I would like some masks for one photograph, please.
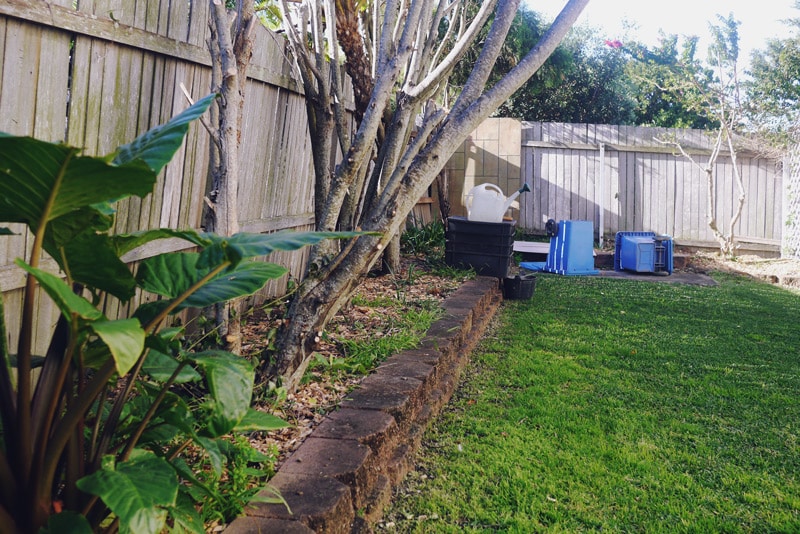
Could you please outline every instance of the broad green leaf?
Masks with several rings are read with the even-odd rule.
[[[90,235],[110,229],[113,224],[113,214],[104,214],[91,207],[86,206],[72,211],[51,221],[43,245],[50,255],[60,262],[59,252],[60,248],[70,243],[80,235]]]
[[[235,269],[225,271],[198,289],[175,310],[176,312],[189,307],[205,307],[217,303],[252,294],[262,288],[267,281],[283,276],[288,270],[275,264],[260,262],[247,262],[238,265]],[[173,299],[185,292],[210,271],[206,269],[199,269],[197,265],[198,253],[168,253],[148,258],[142,261],[136,276],[137,281],[142,289]]]
[[[205,451],[207,453],[213,469],[216,476],[220,476],[222,473],[224,461],[224,455],[221,449],[220,444],[221,440],[217,439],[206,438],[201,436],[199,436],[196,441]]]
[[[140,264],[136,276],[137,282],[141,288],[149,292],[171,298],[175,298],[186,291],[206,274],[209,270],[199,271],[196,266],[199,254],[191,252],[185,253],[167,253],[144,259]]]
[[[92,321],[103,319],[103,314],[84,298],[75,294],[65,281],[54,275],[30,266],[21,260],[17,259],[15,263],[35,278],[59,308],[64,316],[68,318],[75,314],[84,319]]]
[[[151,348],[143,366],[143,371],[153,379],[159,382],[165,382],[169,379],[181,363],[172,356]],[[175,384],[179,384],[198,381],[202,378],[191,366],[184,366],[179,373],[175,380]]]
[[[157,300],[151,302],[143,303],[135,310],[134,315],[139,320],[141,324],[147,325],[166,308],[170,304],[170,300]]]
[[[120,522],[120,534],[127,534],[152,533],[156,534],[161,533],[166,524],[167,514],[167,510],[152,506],[137,509],[125,522]]]
[[[316,244],[326,239],[346,239],[366,235],[380,235],[376,233],[352,232],[299,232],[288,230],[278,232],[270,234],[241,233],[228,237],[206,234],[204,235],[227,251],[227,255],[232,259],[240,258],[242,259],[265,256],[276,250],[285,251],[297,250],[307,246]],[[200,265],[206,265],[206,258],[200,261]],[[219,258],[213,258],[212,262],[219,262]]]
[[[84,284],[88,287],[107,292],[125,303],[135,295],[136,282],[128,266],[119,259],[119,255],[106,234],[85,233],[65,245],[64,251],[72,278],[76,281]]]
[[[195,507],[194,501],[185,493],[180,493],[177,502],[177,506],[168,510],[170,517],[174,519],[174,524],[172,532],[190,533],[199,534],[205,534],[206,530],[202,520]]]
[[[181,430],[174,426],[166,424],[157,424],[153,425],[149,425],[147,429],[144,431],[139,439],[138,444],[145,447],[148,444],[154,444],[154,446],[160,446],[166,443],[170,443],[179,436],[183,437]]]
[[[93,531],[86,517],[76,512],[70,511],[65,511],[49,516],[46,526],[39,530],[39,534],[60,534],[64,533],[77,534],[93,534]]]
[[[176,230],[165,228],[148,230],[126,234],[120,234],[109,237],[114,243],[116,248],[117,254],[121,256],[139,247],[159,239],[180,238],[198,246],[207,246],[211,241],[202,237],[195,230]]]
[[[235,427],[233,431],[240,432],[269,431],[291,426],[289,423],[271,414],[250,408],[247,413]]]
[[[191,122],[200,117],[208,108],[216,97],[217,93],[212,93],[198,101],[163,125],[156,126],[130,143],[119,147],[115,154],[114,163],[120,165],[137,160],[145,162],[156,175],[171,159],[182,143]]]
[[[96,321],[91,324],[92,329],[108,347],[115,360],[117,371],[121,377],[131,369],[143,352],[145,341],[145,332],[136,318],[110,321]]]
[[[81,351],[82,361],[83,365],[90,369],[99,369],[107,362],[109,358],[113,358],[109,348],[101,339],[92,339],[86,344],[85,348]]]
[[[186,404],[185,400],[179,396],[172,394],[167,394],[175,397],[175,402],[165,410],[159,411],[158,417],[166,423],[173,426],[189,437],[196,438],[194,426],[196,423],[192,412]]]
[[[246,360],[239,356],[223,351],[206,351],[189,356],[204,370],[211,398],[208,404],[211,408],[211,412],[206,430],[210,436],[215,437],[229,433],[244,417],[249,410],[255,374],[252,365]]]
[[[114,466],[113,460],[106,458],[101,469],[77,481],[78,488],[87,493],[99,496],[112,512],[119,517],[121,529],[131,532],[156,534],[164,528],[166,515],[162,507],[171,507],[175,505],[178,491],[178,480],[175,472],[167,461],[148,451],[136,450],[128,461],[118,463]]]
[[[124,166],[114,166],[102,159],[78,155],[78,149],[60,144],[49,143],[26,137],[0,136],[0,222],[23,222],[36,231],[42,220],[49,222],[77,210],[114,198],[136,195],[143,197],[151,192],[156,180],[156,174],[142,163],[133,162]],[[54,199],[50,198],[55,191]]]
[[[182,342],[185,332],[184,327],[168,327],[161,329],[155,333],[148,335],[146,342],[147,348],[169,355],[174,355],[179,353],[182,348]]]
[[[270,280],[279,278],[289,271],[285,268],[273,263],[252,261],[239,264],[234,270],[228,271],[210,281],[195,292],[179,306],[178,310],[190,307],[202,308],[214,304],[253,294],[260,289]]]

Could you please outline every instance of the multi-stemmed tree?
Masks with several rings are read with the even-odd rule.
[[[363,0],[281,1],[283,27],[305,91],[316,179],[316,230],[357,229],[381,233],[357,238],[338,249],[318,248],[312,255],[309,273],[289,307],[289,321],[279,334],[277,352],[267,355],[269,375],[281,377],[288,390],[294,388],[308,365],[316,335],[348,299],[354,289],[381,256],[419,198],[424,194],[453,152],[482,121],[495,111],[540,68],[574,23],[589,0],[569,0],[552,25],[521,61],[503,77],[487,84],[519,6],[519,0],[488,0],[469,11],[469,0]],[[485,25],[490,27],[469,75],[452,107],[444,107],[441,100],[448,78]],[[351,78],[355,103],[354,128],[345,109],[347,85],[344,73]]]

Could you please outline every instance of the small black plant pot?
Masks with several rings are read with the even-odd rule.
[[[503,293],[505,299],[520,300],[530,299],[534,293],[536,282],[536,275],[532,274],[528,274],[526,275],[517,275],[514,277],[506,277],[503,282]]]

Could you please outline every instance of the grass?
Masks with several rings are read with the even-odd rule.
[[[318,372],[339,373],[350,375],[365,375],[391,355],[403,350],[416,347],[433,322],[443,314],[437,302],[431,301],[417,301],[411,302],[383,297],[373,300],[355,299],[358,305],[378,308],[390,306],[398,307],[400,311],[396,321],[387,318],[384,335],[371,335],[354,339],[343,338],[339,343],[343,356],[323,356],[317,353],[309,366],[309,370]],[[314,380],[313,374],[307,374],[303,380]]]
[[[701,287],[584,277],[539,276],[532,300],[506,302],[496,328],[475,354],[462,384],[446,410],[427,432],[419,464],[385,516],[387,529],[402,532],[692,532],[800,532],[800,364],[798,360],[800,296],[761,282],[729,275],[716,275],[719,287]]]

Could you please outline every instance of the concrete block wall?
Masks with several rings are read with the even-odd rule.
[[[521,170],[521,123],[515,119],[507,118],[489,118],[474,130],[448,162],[450,215],[467,215],[464,205],[464,198],[474,186],[484,183],[491,183],[500,187],[508,197],[522,186]],[[512,210],[510,215],[517,219],[518,211]]]

